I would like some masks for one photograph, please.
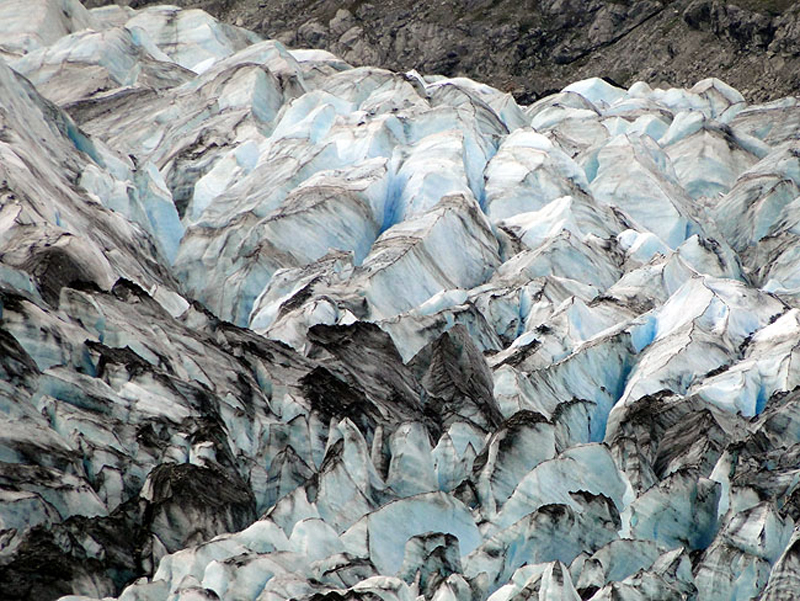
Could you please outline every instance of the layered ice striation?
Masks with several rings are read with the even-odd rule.
[[[495,88],[464,79],[353,66],[322,50],[290,49],[191,9],[110,7],[88,10],[75,0],[6,1],[0,7],[0,599],[251,600],[511,601],[516,600],[794,599],[799,580],[800,469],[800,101],[795,97],[755,106],[718,79],[705,79],[690,89],[653,89],[642,81],[624,90],[600,79],[586,79],[525,107]]]

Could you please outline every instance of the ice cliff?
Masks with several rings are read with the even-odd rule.
[[[800,99],[753,105],[719,79],[705,79],[690,89],[617,88],[599,79],[582,80],[528,107],[476,81],[352,66],[325,51],[290,49],[192,10],[105,8],[87,10],[76,0],[11,0],[0,4],[0,598],[7,599],[235,600],[538,601],[795,599],[800,584],[800,340]]]

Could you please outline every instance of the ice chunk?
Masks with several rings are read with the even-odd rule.
[[[546,137],[529,130],[522,129],[515,131],[504,140],[497,153],[486,167],[486,212],[495,221],[521,213],[539,210],[555,199],[568,195],[578,196],[588,189],[588,183],[582,170],[562,151],[551,143]]]
[[[462,287],[470,288],[484,282],[499,261],[495,239],[484,216],[471,196],[448,196],[429,212],[394,226],[388,230],[377,240],[363,264],[363,270],[356,280],[363,279],[367,298],[375,315],[388,316],[397,314],[421,304],[443,289]]]
[[[683,546],[692,549],[704,549],[710,544],[716,532],[717,523],[716,510],[720,495],[719,484],[704,478],[697,478],[691,471],[675,472],[640,496],[626,510],[629,514],[630,532],[634,537],[652,540],[672,548]],[[682,494],[671,494],[676,490],[680,490]]]
[[[558,503],[570,506],[577,510],[581,507],[580,501],[571,497],[570,493],[580,489],[597,495],[603,494],[614,502],[620,511],[624,508],[623,497],[626,492],[626,486],[619,473],[609,452],[605,446],[594,444],[572,447],[554,458],[540,463],[521,479],[503,508],[492,522],[489,532],[508,527],[528,513],[538,508],[551,503]]]
[[[756,163],[757,158],[739,145],[731,135],[724,131],[716,130],[705,127],[677,142],[672,142],[666,151],[672,163],[679,182],[692,198],[706,197],[714,198],[727,192],[734,183],[738,175]]]
[[[562,92],[573,92],[579,94],[597,106],[605,106],[610,105],[626,96],[626,90],[614,86],[602,79],[598,78],[591,78],[571,84],[562,90]]]
[[[94,17],[78,0],[35,0],[31,2],[27,0],[11,0],[0,6],[0,34],[2,40],[0,47],[5,53],[24,54],[53,43],[63,36],[87,28],[97,26]]]
[[[619,524],[618,514],[608,499],[593,496],[586,493],[573,493],[584,500],[582,511],[575,511],[568,506],[556,504],[545,505],[490,538],[463,560],[465,576],[475,580],[482,589],[483,594],[492,593],[508,580],[517,568],[527,563],[532,564],[554,561],[569,563],[584,549],[596,550],[617,537],[616,530]]]
[[[426,492],[430,492],[438,489],[438,484],[433,465],[430,444],[427,433],[422,425],[418,423],[408,423],[400,426],[390,437],[389,444],[391,459],[386,482],[398,496],[404,497]]]
[[[481,542],[480,534],[467,508],[460,502],[441,492],[435,492],[410,497],[392,502],[369,514],[342,535],[342,540],[348,549],[358,552],[367,553],[371,560],[382,573],[395,573],[400,569],[403,559],[403,551],[406,541],[413,536],[427,532],[439,532],[452,534],[457,538],[462,555],[470,553]]]
[[[649,137],[618,136],[586,159],[585,168],[591,182],[591,190],[597,200],[619,208],[638,224],[657,235],[671,248],[675,248],[689,236],[701,230],[695,218],[691,200],[685,191],[676,182],[674,172],[668,158]]]
[[[163,7],[150,7],[140,11],[125,24],[128,29],[140,28],[145,31],[155,44],[180,65],[200,73],[210,68],[213,63],[259,40],[255,34],[220,22],[201,10],[180,10],[175,7]]]

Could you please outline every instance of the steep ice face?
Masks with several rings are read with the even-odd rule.
[[[625,390],[615,410],[636,399],[667,390],[681,394],[688,392],[693,382],[708,373],[729,365],[737,356],[746,340],[780,316],[786,310],[782,303],[762,293],[756,293],[758,301],[743,300],[752,292],[742,284],[731,280],[694,277],[674,293],[661,308],[643,318],[641,325],[635,325],[632,332],[634,347],[638,356],[636,368],[629,374]],[[738,410],[749,416],[754,415],[756,407],[728,406],[730,411]]]
[[[591,191],[597,200],[623,211],[633,222],[657,235],[662,241],[673,249],[690,235],[702,231],[692,215],[694,211],[691,201],[686,191],[678,185],[673,165],[662,149],[649,137],[632,137],[623,135],[615,137],[598,150],[585,155],[583,166],[589,176]]]
[[[178,65],[200,73],[208,69],[218,60],[226,57],[258,40],[258,36],[250,32],[218,22],[209,15],[199,10],[177,10],[173,7],[154,7],[143,9],[126,22],[126,28],[132,30],[136,28],[143,30],[153,41],[160,48]]]
[[[36,0],[32,3],[21,0],[14,0],[4,3],[0,10],[0,31],[4,39],[0,48],[4,57],[17,56],[51,45],[66,35],[89,28],[95,28],[97,23],[89,11],[77,0],[63,0],[56,2],[45,0]]]
[[[0,145],[0,598],[58,598],[312,600],[320,597],[409,601],[789,598],[796,587],[800,412],[797,369],[800,110],[793,97],[756,107],[720,80],[706,79],[690,89],[654,89],[642,81],[625,90],[599,79],[584,80],[525,108],[501,91],[471,80],[352,66],[325,51],[286,48],[191,9],[109,7],[88,11],[75,1],[46,0],[0,5],[0,104],[4,109]]]
[[[675,169],[675,174],[682,187],[695,199],[702,197],[713,198],[728,191],[735,181],[737,176],[756,162],[758,157],[724,129],[718,130],[701,126],[695,133],[681,132],[684,136],[672,135],[672,126],[661,140],[665,147]],[[673,124],[679,120],[678,115]]]
[[[548,202],[563,196],[579,193],[588,189],[588,183],[582,170],[556,145],[545,136],[528,129],[517,129],[504,139],[497,152],[485,169],[486,187],[486,212],[494,221],[542,209]]]
[[[11,63],[15,71],[30,78],[39,91],[58,104],[64,105],[83,100],[96,94],[120,88],[144,87],[163,88],[175,86],[189,80],[189,73],[175,64],[148,39],[135,30],[131,31],[121,26],[101,31],[84,30],[61,38],[54,44],[28,53]]]

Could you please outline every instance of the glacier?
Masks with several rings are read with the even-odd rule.
[[[323,50],[290,48],[192,9],[109,6],[88,10],[77,0],[6,1],[0,12],[0,598],[67,601],[319,600],[445,601],[784,600],[796,599],[800,578],[800,349],[800,100],[796,96],[754,106],[726,83],[710,77],[687,89],[659,89],[640,81],[625,90],[599,78],[580,81],[524,107],[503,91],[467,79],[352,65]]]

